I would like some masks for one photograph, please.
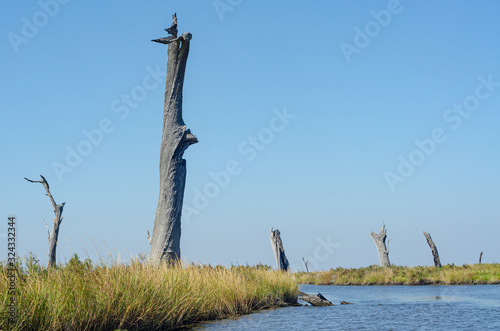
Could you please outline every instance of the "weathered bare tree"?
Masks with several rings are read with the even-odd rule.
[[[479,258],[479,264],[481,264],[482,263],[482,259],[483,251],[481,251]]]
[[[376,246],[379,256],[379,258],[381,266],[385,267],[389,267],[391,266],[388,255],[389,251],[386,246],[386,240],[387,236],[386,234],[387,232],[385,228],[385,224],[383,224],[380,230],[380,234],[373,233],[375,232],[370,232],[370,235],[374,242]]]
[[[166,30],[171,36],[154,40],[152,41],[168,45],[168,57],[164,104],[163,127],[160,155],[160,190],[152,237],[150,241],[151,245],[151,261],[156,264],[164,262],[169,263],[180,259],[181,216],[186,176],[186,160],[182,158],[185,151],[190,145],[198,142],[197,138],[187,128],[182,117],[182,109],[183,85],[186,66],[190,45],[191,33],[185,33],[177,38],[177,18],[174,13],[172,26]]]
[[[280,235],[280,231],[278,229],[274,230],[271,227],[270,235],[270,239],[273,251],[276,261],[278,270],[288,271],[289,269],[289,263],[286,257],[282,242]]]
[[[440,260],[437,248],[431,237],[429,233],[425,232],[423,232],[424,235],[431,250],[433,256],[434,262],[434,264],[436,268],[440,268],[442,266]]]
[[[62,215],[65,202],[59,205],[55,201],[53,197],[50,192],[50,188],[48,183],[44,176],[40,175],[41,179],[42,180],[36,181],[31,180],[25,177],[24,179],[32,183],[41,183],[44,187],[46,191],[46,194],[50,199],[55,216],[51,233],[49,233],[48,240],[49,244],[48,255],[49,260],[48,263],[48,267],[53,267],[56,263],[56,253],[57,245],[59,230],[60,225],[63,219]]]
[[[306,272],[309,272],[308,265],[309,259],[308,257],[307,262],[302,256],[302,259],[304,263],[306,270]]]

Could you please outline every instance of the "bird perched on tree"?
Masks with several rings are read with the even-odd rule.
[[[177,39],[177,32],[178,34],[177,25],[177,19],[176,14],[175,12],[173,16],[172,14],[173,19],[173,23],[172,24],[169,28],[165,29],[165,31],[172,35],[171,36],[163,38],[151,40],[154,42],[162,43],[164,44],[168,44],[172,42]]]
[[[175,17],[176,14],[174,14],[174,19],[175,21],[169,28],[165,29],[165,31],[172,35],[177,36],[178,29],[177,31],[176,15]]]

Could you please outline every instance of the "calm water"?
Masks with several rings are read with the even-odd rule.
[[[314,329],[337,330],[473,330],[500,330],[500,285],[450,286],[323,286],[303,285],[301,291],[315,294],[320,292],[335,305],[342,300],[354,303],[353,305],[339,305],[331,307],[289,307],[263,311],[235,319],[206,323],[197,328],[197,330],[309,330]]]

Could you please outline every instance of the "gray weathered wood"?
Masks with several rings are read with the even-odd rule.
[[[288,271],[289,269],[289,263],[286,257],[285,253],[281,239],[279,230],[278,229],[274,230],[271,227],[270,235],[270,239],[273,251],[276,261],[278,270]]]
[[[309,259],[308,257],[307,262],[302,256],[302,259],[305,265],[306,271],[307,272],[309,272],[308,265]]]
[[[391,265],[388,257],[389,251],[386,246],[386,240],[387,236],[386,233],[385,224],[382,225],[379,235],[373,232],[370,232],[370,235],[374,242],[376,246],[379,256],[379,258],[381,266],[386,267],[390,267]]]
[[[442,266],[440,260],[437,248],[431,237],[429,233],[425,232],[423,232],[424,235],[431,250],[433,256],[434,264],[436,268],[440,268]]]
[[[299,299],[305,301],[309,303],[313,306],[333,306],[335,305],[328,300],[320,293],[317,294],[319,295],[314,295],[301,292],[299,292],[298,300]]]
[[[353,304],[353,303],[345,301],[340,301],[340,304],[343,305],[349,305]]]
[[[46,179],[40,174],[41,180],[39,181],[34,181],[29,179],[25,177],[24,179],[32,183],[41,183],[44,187],[46,191],[46,194],[50,199],[55,216],[53,224],[52,231],[49,235],[48,241],[49,241],[48,257],[49,259],[48,263],[48,267],[53,267],[56,263],[56,254],[58,237],[60,225],[63,219],[62,215],[65,202],[58,205],[51,194],[49,185]]]
[[[483,251],[481,251],[479,258],[479,264],[481,264],[482,260]]]
[[[173,36],[152,41],[168,44],[167,74],[166,78],[162,137],[160,155],[160,189],[151,242],[151,249],[150,253],[152,263],[157,264],[164,262],[169,263],[180,259],[181,215],[185,185],[186,173],[186,161],[182,158],[185,151],[190,145],[198,142],[197,138],[187,128],[182,117],[182,109],[183,85],[186,66],[190,45],[191,33],[185,33],[177,38],[177,17],[173,14],[173,24],[167,31]]]

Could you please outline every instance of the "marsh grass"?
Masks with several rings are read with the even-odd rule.
[[[89,259],[82,263],[77,257],[70,260],[66,265],[47,270],[35,264],[23,268],[19,265],[17,288],[17,323],[13,330],[109,330],[122,329],[145,330],[160,330],[176,328],[197,322],[222,318],[249,313],[253,310],[272,307],[281,302],[296,302],[298,293],[297,284],[289,274],[270,270],[264,267],[239,266],[230,268],[179,264],[170,267],[164,266],[158,267],[137,261],[127,264],[118,264],[93,266]],[[8,300],[6,268],[0,265],[0,303],[4,308]],[[0,320],[0,329],[7,330],[7,321],[2,313]]]
[[[443,285],[476,284],[500,284],[500,264],[476,264],[460,266],[447,265],[440,268],[419,266],[415,267],[395,266],[387,268],[376,266],[372,266],[364,268],[350,269],[338,268],[325,271],[307,273],[303,272],[294,273],[294,277],[298,283],[303,284],[326,285],[418,285],[439,284]]]

